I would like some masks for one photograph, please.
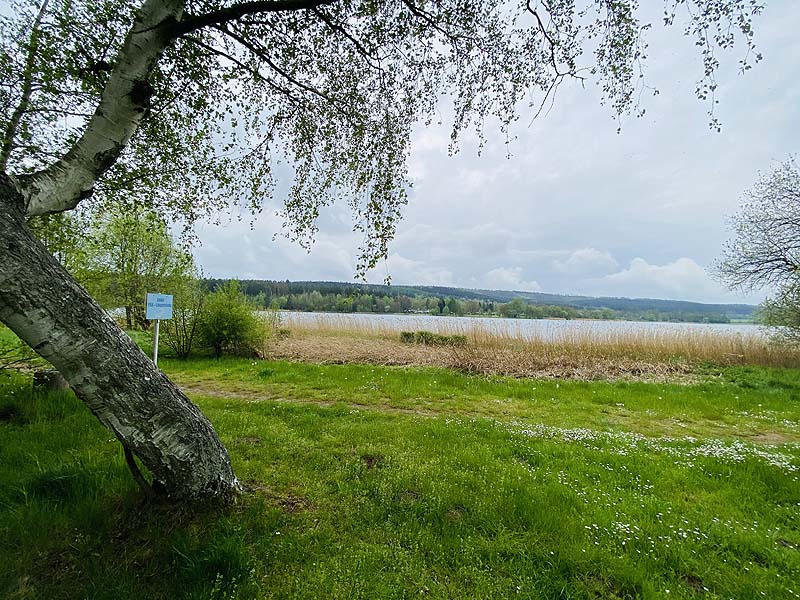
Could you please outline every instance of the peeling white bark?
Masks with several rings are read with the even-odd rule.
[[[0,174],[0,319],[39,354],[55,366],[99,420],[142,460],[168,494],[177,498],[205,498],[233,493],[241,488],[231,468],[228,454],[210,423],[193,403],[153,364],[32,235],[23,218],[23,199],[9,177]]]
[[[112,70],[98,106],[81,137],[60,160],[45,169],[30,175],[19,177],[20,190],[25,200],[25,212],[29,216],[59,212],[75,208],[82,199],[90,195],[98,178],[115,162],[144,117],[149,107],[151,89],[148,79],[152,69],[167,46],[171,43],[173,26],[182,16],[184,4],[183,0],[147,0],[138,12],[136,21],[128,33]]]
[[[168,380],[32,235],[23,217],[70,210],[91,193],[96,181],[116,160],[148,111],[151,90],[148,79],[161,54],[171,41],[183,10],[184,0],[146,0],[118,55],[99,104],[83,134],[63,158],[41,172],[15,177],[0,172],[0,320],[38,353],[53,364],[100,421],[147,466],[162,489],[175,498],[204,498],[230,494],[240,489],[227,452],[213,428],[197,407]]]

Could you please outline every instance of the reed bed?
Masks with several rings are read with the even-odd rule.
[[[600,328],[589,322],[549,329],[545,326],[535,331],[504,322],[501,327],[482,321],[453,318],[406,320],[399,322],[375,319],[355,319],[337,315],[303,315],[302,319],[283,319],[281,326],[289,335],[271,337],[264,352],[270,357],[315,362],[437,366],[447,367],[475,373],[528,377],[592,379],[670,380],[688,378],[703,364],[779,367],[800,367],[800,351],[774,344],[762,333],[723,332],[669,326]],[[465,345],[455,347],[400,343],[400,332],[410,327],[443,335],[463,335],[468,339]]]

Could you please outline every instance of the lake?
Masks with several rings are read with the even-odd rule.
[[[710,334],[714,335],[763,338],[766,334],[764,328],[751,324],[720,324],[590,320],[525,319],[436,316],[420,314],[329,313],[318,313],[283,311],[279,314],[289,328],[292,324],[324,326],[346,329],[350,328],[405,331],[427,330],[442,333],[465,333],[477,331],[526,339],[555,340],[589,336],[604,338],[641,333],[655,335],[675,333],[680,334]]]

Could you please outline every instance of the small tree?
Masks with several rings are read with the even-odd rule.
[[[242,292],[238,281],[230,281],[218,289],[208,297],[199,323],[198,332],[203,343],[212,350],[214,356],[218,358],[225,352],[237,355],[252,355],[263,340],[264,324],[260,321],[248,299]]]
[[[52,256],[74,276],[85,260],[86,244],[86,238],[89,227],[87,218],[85,214],[78,211],[71,213],[57,213],[31,217],[28,221],[29,226],[34,234],[42,243]]]
[[[449,298],[447,301],[447,307],[449,310],[450,314],[454,315],[458,315],[462,314],[462,310],[461,303],[455,298]]]
[[[800,346],[800,285],[783,287],[775,297],[766,299],[761,307],[761,320],[764,325],[775,327],[772,338],[777,342],[789,345]]]
[[[766,174],[762,174],[753,188],[745,192],[740,212],[730,220],[735,237],[725,245],[724,259],[717,264],[717,273],[724,282],[734,289],[756,290],[766,288],[774,290],[774,295],[763,304],[762,316],[765,324],[782,328],[776,331],[776,339],[800,344],[800,171],[794,158],[790,158]]]
[[[523,317],[525,314],[527,306],[526,302],[521,298],[514,298],[508,303],[501,305],[500,310],[501,315],[508,318],[516,318]]]
[[[127,328],[146,328],[148,324],[145,317],[145,297],[148,292],[173,293],[193,277],[193,260],[190,254],[176,245],[171,236],[165,222],[155,211],[136,207],[116,207],[115,212],[94,224],[84,244],[83,260],[76,268],[76,277],[101,304],[107,307],[124,307]]]
[[[198,279],[194,278],[185,282],[174,293],[173,319],[163,321],[161,330],[164,342],[179,358],[184,359],[190,356],[196,338],[199,325],[202,320],[205,303],[206,291],[202,283]]]

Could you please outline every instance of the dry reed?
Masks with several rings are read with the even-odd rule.
[[[415,330],[427,330],[444,335],[466,335],[468,342],[464,347],[436,347],[400,343],[400,331],[410,329],[410,323],[353,318],[324,314],[303,316],[302,320],[285,320],[281,326],[290,329],[289,337],[274,336],[268,343],[264,353],[270,357],[314,362],[436,366],[448,367],[475,373],[503,375],[589,379],[628,379],[669,380],[690,378],[700,364],[800,367],[800,354],[797,350],[773,344],[762,335],[660,326],[607,330],[593,328],[591,323],[542,332],[494,327],[488,322],[454,318],[426,319],[412,324]]]

